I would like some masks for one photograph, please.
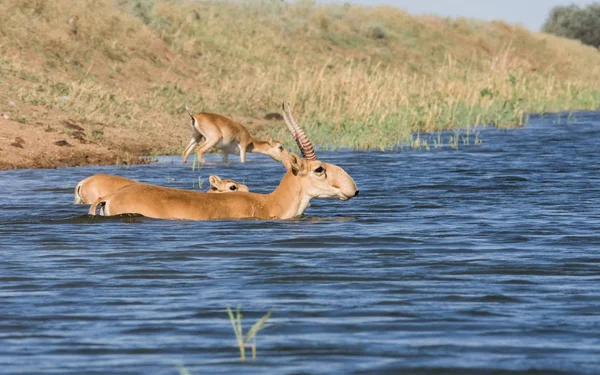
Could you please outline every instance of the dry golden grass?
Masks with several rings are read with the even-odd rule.
[[[281,101],[290,101],[314,142],[326,147],[387,148],[410,139],[413,132],[431,132],[480,124],[517,127],[525,120],[525,113],[600,108],[600,52],[581,44],[498,22],[484,23],[471,20],[416,16],[388,7],[369,8],[345,5],[318,5],[302,0],[290,4],[274,0],[239,2],[201,1],[54,0],[3,0],[5,11],[0,14],[0,79],[3,85],[2,102],[14,101],[41,106],[81,121],[94,130],[111,134],[97,140],[118,147],[140,141],[161,152],[179,152],[188,135],[185,104],[195,111],[212,111],[264,125],[263,115],[278,110]],[[16,106],[0,110],[28,122],[32,120]],[[265,130],[278,138],[286,137],[279,123]]]

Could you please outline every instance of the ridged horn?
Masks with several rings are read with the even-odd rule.
[[[294,136],[296,141],[298,144],[302,154],[305,159],[312,160],[317,160],[316,154],[313,146],[311,142],[302,128],[298,125],[293,116],[291,112],[291,108],[288,102],[284,106],[284,115],[287,108],[287,114],[288,120],[286,121],[286,125],[288,121],[291,123],[291,127],[295,130]],[[288,128],[290,127],[288,124]]]
[[[288,117],[286,112],[285,103],[282,103],[282,114],[287,127],[298,146],[300,151],[304,155],[302,143],[300,141],[297,133],[294,127]]]

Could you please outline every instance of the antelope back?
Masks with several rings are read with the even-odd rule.
[[[231,194],[215,194],[177,189],[142,183],[127,185],[110,195],[98,200],[90,207],[89,214],[93,215],[110,216],[124,214],[140,214],[146,217],[168,219],[202,220],[247,218],[256,217],[261,218],[265,215],[262,208],[265,204],[265,195],[242,192]]]

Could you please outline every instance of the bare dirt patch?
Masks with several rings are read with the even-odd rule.
[[[44,123],[23,124],[6,118],[0,114],[0,170],[23,168],[53,168],[69,166],[98,165],[114,164],[119,160],[123,162],[135,163],[146,162],[146,160],[138,157],[135,144],[130,147],[133,153],[127,153],[120,149],[111,148],[88,139],[88,134],[83,126],[81,130],[70,131],[60,122],[51,120]]]
[[[183,117],[181,123],[174,126],[168,134],[151,129],[143,131],[136,127],[118,127],[108,124],[103,124],[83,119],[79,120],[70,118],[67,114],[38,106],[22,105],[15,120],[8,114],[0,112],[0,170],[27,168],[54,168],[72,166],[125,164],[137,164],[151,162],[153,154],[178,154],[189,141],[189,126],[187,122],[187,114]],[[282,125],[276,121],[231,116],[234,120],[239,121],[254,134],[262,132],[265,128]]]

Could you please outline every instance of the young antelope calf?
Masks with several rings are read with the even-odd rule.
[[[249,192],[249,188],[245,185],[230,179],[222,179],[216,175],[210,175],[209,180],[211,187],[207,192],[209,193],[213,193],[236,192],[236,191],[243,192]]]

